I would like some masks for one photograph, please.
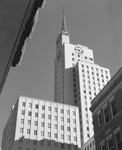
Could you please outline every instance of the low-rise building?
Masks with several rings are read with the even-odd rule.
[[[96,150],[95,143],[95,141],[94,136],[92,137],[84,144],[83,149],[84,150]]]

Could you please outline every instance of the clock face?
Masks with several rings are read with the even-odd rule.
[[[57,57],[58,62],[61,56],[61,52],[59,52],[57,56]]]
[[[81,54],[84,52],[82,46],[81,48],[78,44],[74,49],[76,53]]]

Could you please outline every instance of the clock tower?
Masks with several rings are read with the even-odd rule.
[[[71,44],[70,42],[70,38],[67,30],[65,17],[63,15],[62,26],[61,31],[57,38],[56,43],[56,56],[54,64],[55,64],[54,94],[54,98],[55,102],[58,102],[66,104],[78,106],[79,108],[79,112],[81,132],[81,145],[84,146],[84,145],[94,134],[92,120],[92,115],[89,109],[90,108],[92,99],[94,98],[110,79],[110,73],[109,69],[105,68],[102,67],[94,63],[94,59],[93,50],[92,50],[85,46],[78,44]]]

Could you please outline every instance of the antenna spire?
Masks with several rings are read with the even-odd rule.
[[[62,26],[61,32],[69,34],[68,33],[66,24],[66,20],[64,14],[64,5],[63,7],[63,13]]]

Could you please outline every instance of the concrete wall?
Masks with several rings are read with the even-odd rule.
[[[18,61],[19,61],[21,53],[21,49],[24,43],[25,38],[29,35],[31,28],[33,18],[36,10],[39,6],[40,8],[43,1],[43,0],[34,0],[4,0],[0,1],[0,93],[1,91],[7,76],[9,70],[13,61],[15,54],[17,51],[18,49],[18,53],[16,55],[16,60],[14,64],[15,65],[17,60]]]

